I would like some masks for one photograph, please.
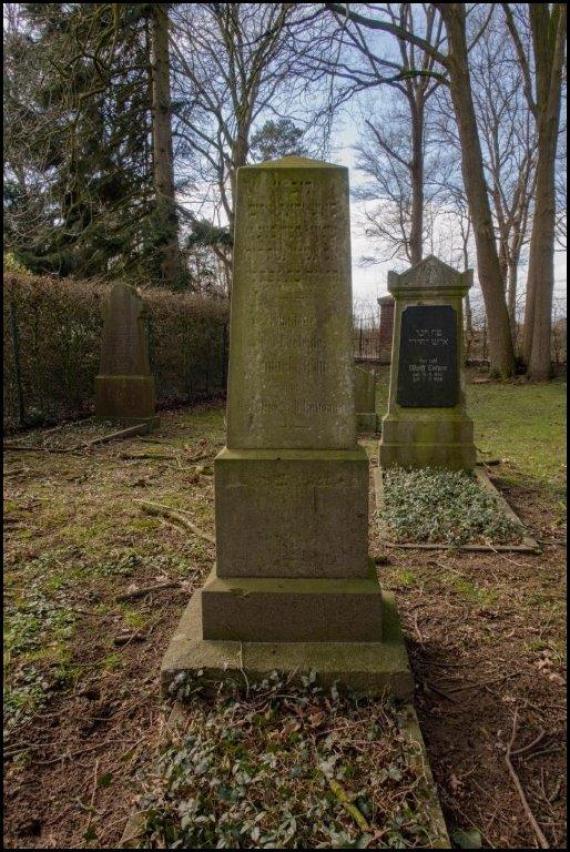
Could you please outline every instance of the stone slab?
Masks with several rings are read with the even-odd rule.
[[[382,443],[379,456],[382,467],[387,468],[397,466],[409,469],[425,468],[426,467],[443,468],[451,470],[471,470],[475,463],[475,454],[472,447],[468,445],[452,444],[388,444]]]
[[[382,597],[373,562],[369,575],[366,579],[321,579],[237,578],[230,581],[216,576],[215,568],[201,591],[203,638],[208,640],[234,640],[246,642],[365,642],[382,641]]]
[[[368,462],[364,449],[356,447],[350,450],[222,450],[214,461],[217,558],[218,576],[223,577],[366,577],[368,573],[367,531],[368,517]]]
[[[430,255],[420,263],[401,274],[390,271],[388,275],[388,289],[395,297],[395,316],[393,350],[387,413],[382,422],[382,438],[380,446],[380,464],[385,468],[397,465],[407,468],[433,467],[472,470],[476,462],[476,452],[473,440],[473,422],[466,412],[463,327],[463,300],[472,282],[472,271],[459,272]]]
[[[392,594],[383,591],[383,629],[381,642],[251,642],[203,640],[202,635],[202,617],[200,593],[194,594],[183,615],[163,659],[161,670],[162,693],[167,694],[170,685],[178,673],[202,671],[204,677],[214,681],[233,677],[243,682],[244,672],[249,682],[266,677],[272,670],[289,671],[296,680],[314,670],[323,686],[331,686],[336,680],[368,695],[390,694],[399,699],[411,699],[414,691],[414,683]]]
[[[122,282],[118,282],[113,287],[104,305],[104,323],[102,333],[100,375],[114,375],[151,376],[148,352],[148,345],[145,324],[146,309],[144,303],[135,288]]]
[[[388,468],[396,465],[410,469],[432,466],[456,470],[472,470],[476,462],[476,451],[473,440],[473,421],[463,412],[446,412],[439,410],[430,417],[423,411],[420,416],[412,416],[412,412],[404,417],[400,414],[396,416],[386,415],[382,422],[382,438],[379,448],[379,463],[382,468]]]
[[[354,367],[355,393],[355,410],[357,414],[364,413],[375,412],[375,407],[376,379],[374,372],[360,367]]]

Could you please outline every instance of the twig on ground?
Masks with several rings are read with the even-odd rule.
[[[210,534],[205,532],[198,527],[183,514],[181,510],[175,510],[161,504],[152,503],[152,502],[139,499],[133,501],[140,505],[141,509],[152,515],[164,516],[172,519],[180,524],[198,536],[215,545],[215,538]]]
[[[332,779],[329,782],[329,786],[331,790],[347,812],[351,815],[359,827],[363,831],[370,831],[370,827],[366,819],[360,811],[350,800],[347,794],[340,784],[336,780]]]
[[[537,839],[541,848],[546,849],[550,848],[548,843],[530,808],[520,781],[511,761],[512,747],[516,738],[517,728],[518,708],[515,708],[511,738],[508,744],[505,756],[505,761],[520,798],[524,810],[535,833]]]
[[[89,830],[91,826],[94,810],[95,812],[94,803],[97,789],[98,769],[100,760],[98,757],[95,762],[93,777],[93,783],[90,803],[89,808],[89,814],[86,826],[85,825],[84,836],[85,836]]]
[[[519,755],[530,750],[542,740],[545,735],[545,731],[541,730],[537,737],[533,740],[527,745],[515,750],[511,750],[511,756]]]
[[[427,688],[428,692],[431,691],[439,695],[453,703],[458,703],[457,699],[447,693],[436,686],[423,680],[424,687]]]
[[[72,425],[72,421],[65,421],[58,425],[46,430],[42,430],[40,437],[41,437],[42,441],[46,435],[50,435],[58,431],[59,431],[67,426]]]
[[[419,629],[417,612],[415,613],[414,614],[414,628],[418,638],[419,641],[423,646],[424,642],[423,637]]]
[[[508,674],[499,676],[486,680],[469,683],[449,688],[450,693],[462,691],[468,689],[478,688],[482,686],[487,686],[491,684],[498,683],[516,676],[520,673],[518,672]]]
[[[555,786],[551,794],[547,796],[549,803],[554,802],[560,793],[562,784],[562,778],[559,778],[555,785]]]
[[[120,594],[116,596],[116,601],[119,602],[134,600],[156,591],[161,591],[167,589],[180,587],[180,581],[169,581],[167,582],[147,586],[130,592]]]
[[[148,425],[144,423],[140,423],[121,430],[110,433],[87,442],[84,442],[78,445],[79,448],[89,448],[92,446],[99,444],[106,443],[116,438],[126,437],[148,431]]]
[[[172,454],[156,453],[131,453],[123,452],[118,454],[118,457],[123,460],[144,460],[148,459],[159,460],[174,460],[178,457]]]
[[[115,646],[126,646],[133,642],[137,642],[144,641],[148,638],[146,634],[144,634],[137,632],[131,632],[133,633],[124,634],[114,637],[113,642]]]
[[[20,445],[12,444],[5,444],[3,446],[3,450],[14,451],[36,452],[52,454],[78,454],[78,447],[76,446],[69,448],[52,448],[41,446]]]

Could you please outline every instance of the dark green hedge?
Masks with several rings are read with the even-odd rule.
[[[94,398],[94,380],[99,368],[102,307],[111,285],[95,281],[78,283],[73,280],[5,273],[3,293],[4,327],[4,429],[9,431],[23,426],[44,423],[56,423],[65,418],[86,415],[92,411]],[[213,395],[225,389],[227,370],[227,351],[228,307],[226,303],[195,296],[148,288],[140,291],[147,305],[150,357],[159,405],[179,401],[191,401]]]

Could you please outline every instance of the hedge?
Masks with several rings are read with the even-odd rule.
[[[99,368],[103,302],[112,285],[98,281],[80,282],[52,277],[39,277],[5,272],[3,294],[4,328],[4,407],[3,422],[5,431],[42,423],[53,424],[65,419],[89,415],[94,409],[94,380]],[[228,304],[190,294],[173,293],[155,288],[147,288],[140,291],[147,307],[150,363],[156,382],[157,402],[159,406],[177,401],[190,402],[224,391],[227,373],[228,335]]]

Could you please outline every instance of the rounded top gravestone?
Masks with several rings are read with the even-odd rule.
[[[274,162],[245,167],[238,170],[228,394],[228,449],[347,449],[355,446],[352,346],[352,309],[348,183],[348,169],[300,157],[287,157]]]
[[[150,376],[150,368],[146,332],[144,323],[145,315],[145,304],[132,286],[119,282],[113,286],[109,298],[104,307],[104,321],[102,337],[100,375],[121,375]]]

